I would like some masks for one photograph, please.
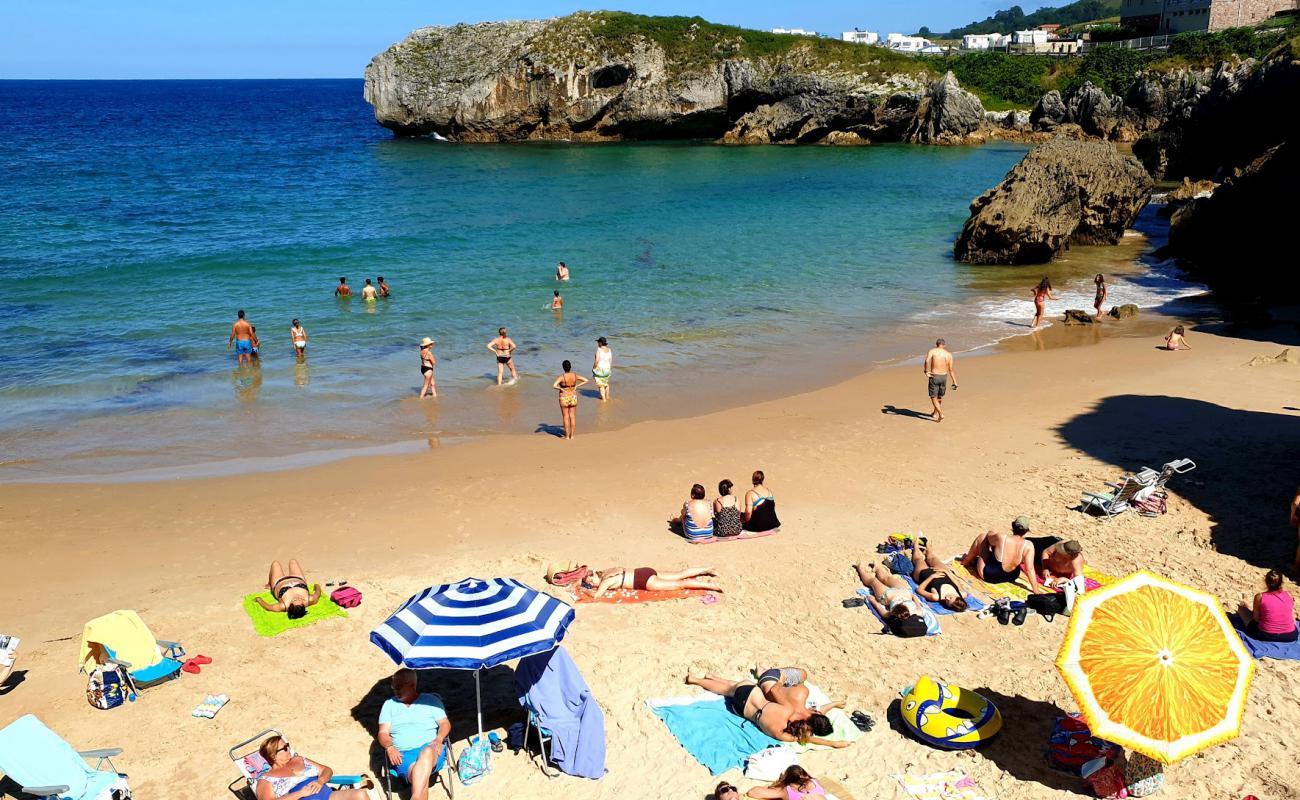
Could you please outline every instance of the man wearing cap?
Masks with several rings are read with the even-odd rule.
[[[944,417],[942,410],[942,402],[948,388],[950,375],[952,380],[952,389],[956,389],[954,362],[952,354],[947,350],[945,339],[939,338],[927,355],[924,364],[924,370],[928,383],[928,393],[933,409],[931,416],[937,422],[941,422]]]
[[[606,337],[602,336],[596,340],[597,344],[594,356],[592,372],[594,380],[598,388],[601,400],[606,402],[609,398],[609,383],[612,367],[612,351],[608,346]]]
[[[1030,529],[1030,520],[1024,516],[1018,516],[1012,523],[1012,532],[1008,534],[989,531],[976,538],[961,563],[976,577],[990,584],[1015,582],[1022,574],[1026,575],[1031,589],[1036,593],[1043,591],[1035,571],[1034,544],[1025,538]]]

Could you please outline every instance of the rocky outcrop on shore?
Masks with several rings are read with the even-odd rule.
[[[375,57],[365,71],[365,96],[380,123],[402,137],[435,134],[457,141],[579,140],[707,138],[736,143],[864,143],[872,141],[956,143],[982,139],[986,126],[983,105],[950,74],[928,83],[921,64],[885,50],[793,37],[780,50],[748,52],[739,33],[733,41],[723,26],[695,25],[683,35],[697,39],[668,41],[634,32],[611,39],[602,35],[602,24],[654,19],[600,12],[580,13],[554,20],[488,23],[419,29]]]
[[[1115,244],[1148,201],[1153,182],[1137,160],[1119,153],[1111,143],[1057,138],[1035,147],[1007,175],[1002,182],[971,202],[971,214],[954,246],[957,260],[978,264],[1027,264],[1047,262],[1072,244]]]

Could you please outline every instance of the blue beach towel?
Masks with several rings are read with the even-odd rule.
[[[917,585],[909,575],[901,575],[911,588],[921,602],[934,613],[940,615],[949,615],[959,613],[945,607],[937,602],[930,601],[920,596]],[[968,592],[965,596],[969,612],[979,612],[985,608],[986,604]]]
[[[1230,622],[1237,631],[1247,649],[1255,659],[1270,658],[1280,660],[1295,660],[1300,661],[1300,642],[1283,643],[1262,641],[1251,638],[1245,632],[1245,625],[1236,613],[1227,615]]]
[[[922,601],[922,615],[927,627],[927,636],[939,635],[941,632],[940,624],[934,614],[929,611],[928,604]],[[870,602],[866,602],[864,607],[883,625],[886,623],[874,606]],[[865,600],[872,596],[871,591],[863,587],[856,590],[857,595]]]
[[[749,757],[761,751],[782,744],[767,735],[752,723],[733,714],[725,708],[723,699],[719,697],[715,699],[647,700],[650,710],[662,719],[670,731],[687,752],[716,776],[730,769],[741,767]]]

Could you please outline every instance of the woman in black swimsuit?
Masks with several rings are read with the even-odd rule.
[[[423,381],[423,385],[419,395],[420,400],[429,395],[437,398],[435,375],[436,358],[431,350],[435,342],[429,337],[424,337],[420,345],[420,369]]]
[[[310,587],[304,576],[304,572],[296,559],[289,559],[289,573],[284,571],[279,561],[272,561],[267,585],[276,601],[269,604],[259,597],[255,598],[258,604],[267,611],[287,613],[289,619],[300,619],[306,615],[308,607],[316,604],[320,600],[321,592],[320,586]]]
[[[924,599],[939,603],[949,610],[960,612],[967,610],[967,603],[963,592],[953,579],[953,574],[948,571],[940,559],[927,551],[922,551],[920,547],[920,535],[914,537],[911,558],[914,567],[912,576],[917,586],[917,593]]]

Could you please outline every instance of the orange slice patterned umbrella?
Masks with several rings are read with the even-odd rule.
[[[1142,570],[1077,598],[1066,637],[1056,662],[1094,735],[1168,764],[1237,736],[1255,664],[1215,597]]]

